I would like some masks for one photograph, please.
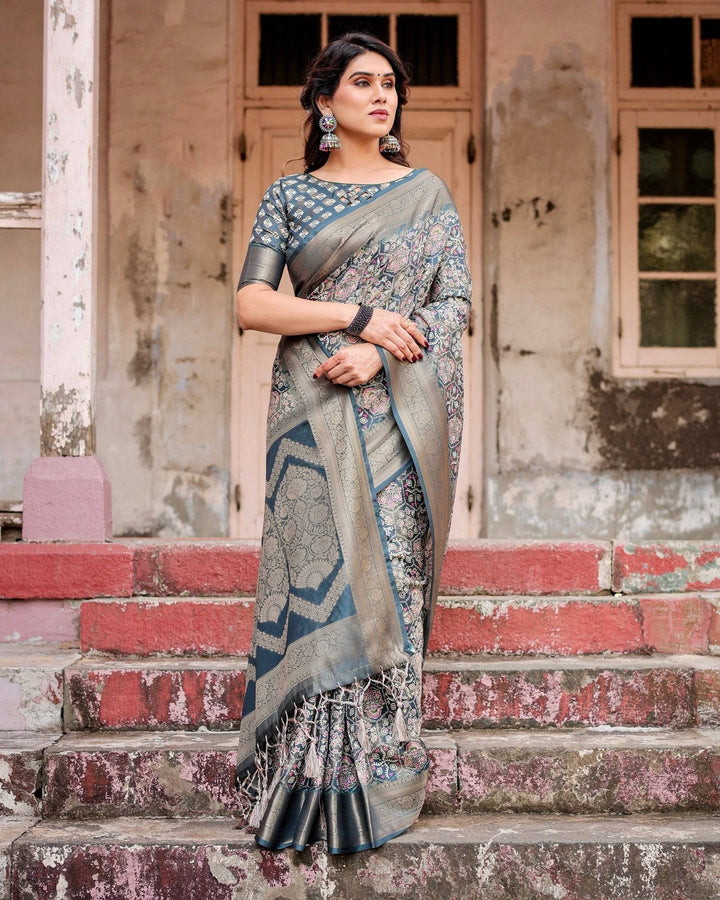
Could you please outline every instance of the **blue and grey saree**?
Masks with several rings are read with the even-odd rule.
[[[318,364],[354,339],[341,332],[281,339],[275,361],[267,431],[266,504],[254,626],[239,746],[238,781],[249,823],[262,847],[304,849],[308,843],[325,839],[331,854],[376,847],[411,826],[422,808],[429,759],[420,735],[421,670],[450,522],[462,429],[462,333],[466,325],[470,286],[462,231],[454,204],[442,180],[421,168],[384,185],[350,185],[324,181],[310,174],[282,177],[270,187],[259,209],[240,283],[265,282],[276,288],[287,264],[296,295],[319,301],[360,302],[390,309],[416,321],[431,345],[420,362],[404,363],[381,351],[383,370],[368,383],[352,389],[311,377]]]

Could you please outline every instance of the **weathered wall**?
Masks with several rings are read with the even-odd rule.
[[[717,385],[658,382],[619,381],[608,375],[611,325],[610,250],[611,162],[610,158],[611,12],[609,0],[550,0],[540,5],[530,0],[487,0],[485,289],[487,336],[487,533],[491,536],[553,536],[698,537],[715,535],[720,524],[720,458],[716,440],[720,395]]]
[[[40,229],[0,229],[0,407],[3,426],[0,430],[0,499],[21,500],[24,474],[39,451],[40,295]],[[0,38],[0,191],[37,191],[41,189],[43,0],[3,0]]]
[[[226,0],[167,0],[149,5],[142,0],[113,0],[110,39],[110,96],[108,190],[109,201],[108,304],[98,404],[98,453],[107,468],[113,487],[114,527],[118,534],[223,535],[227,532],[230,345],[233,289],[229,277],[231,194],[229,170],[228,71],[229,22]]]

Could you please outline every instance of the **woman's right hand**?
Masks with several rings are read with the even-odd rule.
[[[360,336],[363,340],[381,347],[391,353],[400,360],[415,361],[422,358],[422,348],[428,347],[428,342],[415,323],[394,312],[380,308],[375,308],[368,324],[362,332]]]

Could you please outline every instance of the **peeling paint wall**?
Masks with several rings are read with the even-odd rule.
[[[716,439],[720,400],[718,384],[615,379],[610,373],[611,283],[611,5],[609,0],[485,0],[484,244],[486,532],[490,537],[698,538],[716,536],[720,527],[720,453]],[[232,204],[229,75],[233,32],[226,0],[115,0],[102,6],[106,31],[101,47],[102,135],[100,283],[98,305],[97,451],[112,481],[115,531],[129,535],[225,535],[228,527],[230,350],[233,328],[231,274],[240,262],[230,257]],[[21,496],[23,475],[39,447],[39,232],[0,230],[0,352],[0,404],[11,425],[0,434],[0,498]],[[42,0],[5,0],[0,38],[0,190],[36,190],[40,184]],[[83,102],[81,86],[71,78],[66,88]]]
[[[550,0],[540,6],[529,0],[487,0],[485,263],[486,332],[488,336],[486,393],[487,535],[495,537],[711,537],[720,528],[720,457],[716,438],[720,408],[720,387],[712,384],[624,381],[610,377],[611,281],[611,190],[610,123],[612,19],[608,0]]]
[[[39,451],[40,428],[38,414],[40,395],[40,229],[0,229],[0,407],[3,426],[0,430],[0,500],[21,500],[24,474]],[[0,191],[39,191],[41,186],[42,130],[42,86],[43,0],[3,0],[0,38]]]
[[[229,82],[229,38],[228,5],[223,0],[147,3],[140,0],[113,0],[110,41],[109,202],[109,267],[105,365],[101,369],[97,409],[98,449],[113,486],[113,513],[116,533],[142,535],[216,536],[227,534],[228,506],[230,341],[232,334],[232,298],[229,228],[230,197],[228,96]]]

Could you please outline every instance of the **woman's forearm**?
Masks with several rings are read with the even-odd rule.
[[[292,296],[275,291],[268,285],[255,283],[244,286],[236,295],[236,308],[239,325],[245,330],[255,330],[271,334],[288,335],[313,334],[343,330],[351,323],[358,310],[358,306],[354,304],[312,301]]]

